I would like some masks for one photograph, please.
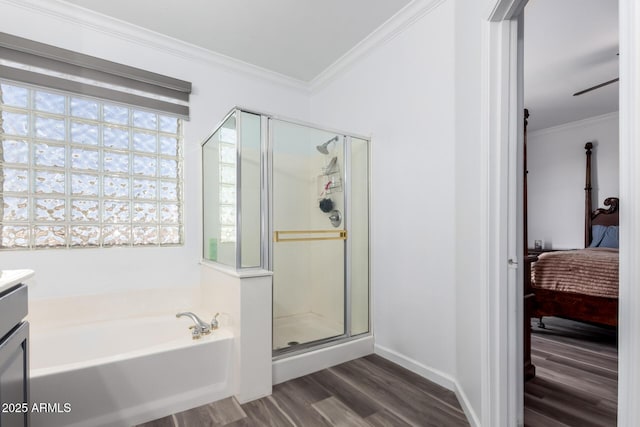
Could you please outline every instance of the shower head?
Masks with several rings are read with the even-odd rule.
[[[328,148],[327,148],[330,143],[336,141],[338,141],[339,137],[337,136],[336,136],[332,138],[320,145],[316,146],[317,150],[321,153],[327,155],[329,154]]]

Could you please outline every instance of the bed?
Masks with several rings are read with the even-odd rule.
[[[540,254],[537,261],[532,266],[531,285],[534,296],[532,304],[531,316],[540,318],[539,326],[544,327],[542,316],[557,316],[587,322],[617,327],[618,295],[618,260],[617,237],[605,238],[603,232],[608,236],[617,236],[618,216],[618,198],[607,198],[604,203],[607,209],[601,208],[589,213],[590,228],[586,235],[586,248],[578,250],[547,252]],[[592,230],[596,230],[598,236],[594,239]]]
[[[611,197],[604,200],[604,208],[592,209],[591,165],[592,143],[587,143],[585,147],[586,153],[585,220],[584,234],[585,248],[576,250],[544,252],[535,256],[527,256],[525,264],[525,339],[525,380],[535,376],[535,368],[531,363],[530,351],[531,317],[539,318],[538,326],[544,327],[543,316],[554,316],[601,325],[618,326],[618,252],[617,245],[619,218],[618,212],[619,198]]]

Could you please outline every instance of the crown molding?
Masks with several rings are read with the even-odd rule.
[[[309,93],[317,91],[342,74],[377,47],[386,43],[394,38],[447,0],[414,0],[386,21],[364,39],[309,82],[303,81],[214,52],[194,45],[132,24],[61,0],[0,0],[0,5],[5,4],[59,20],[66,25],[70,24],[82,27],[136,44],[145,48],[149,48],[164,52],[177,57],[217,66],[274,83],[287,88]]]
[[[337,60],[317,76],[309,82],[312,94],[319,90],[348,70],[357,62],[371,52],[375,48],[388,42],[403,32],[424,16],[435,9],[447,0],[414,0],[382,24],[369,35]]]
[[[525,6],[528,0],[497,0],[493,6],[490,6],[490,11],[487,15],[490,22],[501,22],[506,20],[510,20],[517,16],[521,13]]]
[[[70,24],[92,30],[142,46],[164,52],[177,57],[217,66],[236,72],[259,78],[289,88],[309,93],[309,83],[260,67],[185,42],[135,25],[115,18],[109,17],[82,7],[60,0],[0,0],[0,5],[5,4],[62,21],[66,25]]]
[[[604,114],[559,125],[527,133],[528,138],[543,136],[548,134],[572,130],[578,128],[582,128],[586,126],[595,124],[613,119],[619,117],[619,111]]]

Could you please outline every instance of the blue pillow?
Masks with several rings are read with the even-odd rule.
[[[606,229],[603,237],[598,246],[598,247],[615,248],[619,248],[619,226],[610,226],[605,228]]]
[[[607,226],[599,225],[593,225],[592,228],[592,243],[588,246],[592,248],[594,247],[598,247],[603,239],[605,235],[605,233],[608,227]]]

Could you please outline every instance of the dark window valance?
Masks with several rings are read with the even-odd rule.
[[[0,77],[7,79],[100,98],[172,114],[188,119],[189,113],[188,101],[192,83],[159,74],[41,43],[4,33],[0,33],[0,59],[10,62],[0,66]],[[17,67],[10,63],[19,64],[23,67]]]

